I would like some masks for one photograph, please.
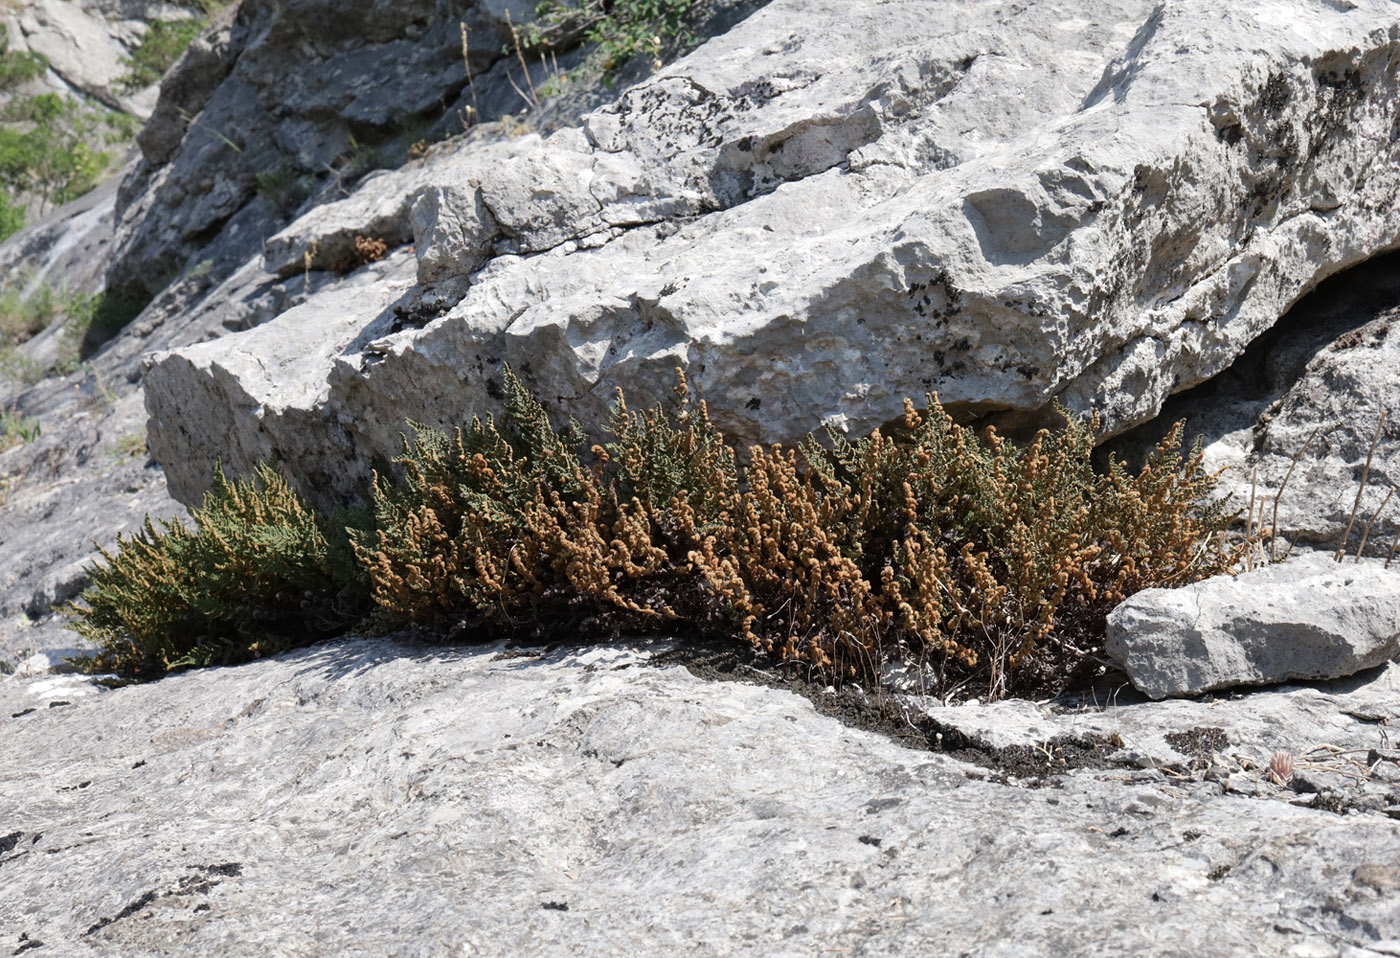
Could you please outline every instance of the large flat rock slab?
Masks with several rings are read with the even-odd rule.
[[[158,683],[104,692],[72,675],[0,682],[6,748],[0,758],[0,946],[40,941],[55,954],[412,955],[814,954],[830,948],[858,954],[1079,955],[1378,955],[1400,936],[1400,827],[1382,814],[1336,814],[1222,791],[1218,784],[1123,768],[1068,771],[1049,789],[841,725],[792,693],[740,683],[706,683],[679,666],[652,666],[646,643],[508,656],[500,648],[434,649],[386,640],[348,640],[240,667],[181,674]]]

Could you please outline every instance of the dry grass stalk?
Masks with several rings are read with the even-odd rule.
[[[1388,503],[1396,490],[1396,486],[1391,486],[1379,507],[1375,510],[1364,528],[1362,539],[1357,551],[1355,562],[1359,563],[1363,554],[1368,539],[1372,528],[1376,520]]]
[[[1279,501],[1289,482],[1297,464],[1320,431],[1320,424],[1312,430],[1304,444],[1291,459],[1289,467],[1274,499],[1272,514],[1270,524],[1270,559],[1276,561],[1275,547],[1277,536],[1277,518]],[[1292,544],[1283,558],[1287,558],[1288,552],[1291,552]]]
[[[474,119],[479,119],[480,113],[476,89],[474,81],[474,73],[470,63],[469,30],[465,20],[460,21],[461,47],[464,67],[472,98],[472,114]]]
[[[1341,562],[1345,552],[1345,547],[1353,527],[1361,499],[1367,484],[1374,451],[1379,439],[1388,410],[1381,412],[1368,452],[1358,490],[1349,519],[1347,526],[1343,533],[1334,556],[1335,561]]]
[[[529,92],[528,96],[511,80],[512,86],[531,108],[538,107],[540,101],[527,63],[524,56],[522,43],[517,29],[513,22],[508,7],[505,15],[515,51],[523,72]]]

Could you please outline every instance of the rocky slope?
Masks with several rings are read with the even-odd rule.
[[[429,158],[425,172],[377,182],[268,241],[267,266],[285,274],[325,264],[317,244],[340,251],[353,233],[415,243],[416,284],[389,288],[356,311],[307,309],[226,343],[156,358],[147,383],[154,447],[179,498],[202,491],[215,457],[246,467],[262,457],[283,459],[308,490],[350,495],[374,454],[394,454],[408,409],[417,420],[448,425],[496,407],[501,363],[509,362],[562,412],[596,423],[619,385],[636,398],[661,395],[680,365],[730,437],[742,442],[797,439],[823,422],[861,433],[898,415],[902,398],[937,390],[945,403],[1015,424],[1041,421],[1052,398],[1101,411],[1111,432],[1151,418],[1168,395],[1221,371],[1318,281],[1389,248],[1400,233],[1394,210],[1395,16],[1383,0],[1338,7],[1181,3],[890,4],[778,0],[583,120],[578,128]],[[335,354],[284,359],[270,376],[257,361],[308,335]]]
[[[113,690],[53,670],[74,642],[50,607],[81,589],[91,544],[197,501],[216,458],[236,469],[271,456],[323,501],[351,493],[410,418],[453,424],[494,407],[500,364],[509,360],[556,410],[594,417],[618,384],[640,399],[661,393],[680,364],[735,438],[792,438],[824,420],[859,432],[925,389],[1012,427],[1038,422],[1050,398],[1102,409],[1112,430],[1187,407],[1215,462],[1261,462],[1273,488],[1308,430],[1331,421],[1291,481],[1279,518],[1317,544],[1341,535],[1376,418],[1389,401],[1393,263],[1375,256],[1395,245],[1396,16],[1390,3],[1033,2],[1018,5],[800,0],[710,5],[706,44],[647,79],[636,73],[527,108],[517,62],[501,54],[504,0],[398,5],[252,0],[228,9],[167,78],[129,174],[0,245],[0,267],[151,300],[123,331],[66,375],[6,386],[6,404],[41,423],[42,435],[1,452],[0,683],[0,943],[19,953],[620,953],[673,947],[700,953],[1234,954],[1400,955],[1400,692],[1396,668],[1358,654],[1352,679],[1151,703],[1108,673],[1095,698],[953,706],[921,697],[826,691],[643,640],[590,649],[429,648],[406,636],[342,641],[252,664]],[[1363,518],[1389,484],[1397,424],[1383,429]],[[1395,644],[1393,574],[1372,588],[1379,639]],[[1259,680],[1249,655],[1216,643],[1217,659]],[[38,360],[60,348],[58,327],[21,348]],[[1383,552],[1397,527],[1382,515],[1371,533]],[[1184,626],[1170,637],[1189,656],[1197,636]],[[1290,753],[1291,775],[1268,770],[1277,751]]]

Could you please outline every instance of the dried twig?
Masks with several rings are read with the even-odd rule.
[[[1363,553],[1368,538],[1373,525],[1379,515],[1384,509],[1396,491],[1396,486],[1391,486],[1380,506],[1374,511],[1364,530],[1360,545],[1358,548],[1355,561],[1359,563]]]
[[[1387,415],[1388,410],[1381,413],[1367,456],[1358,490],[1347,526],[1339,542],[1337,550],[1334,556],[1335,561],[1340,562],[1344,556],[1346,542],[1353,527],[1359,505],[1367,483],[1374,450],[1380,437],[1383,425]]]
[[[465,21],[460,21],[461,33],[461,44],[464,67],[471,92],[474,118],[479,120],[480,113],[474,81],[474,77],[469,58],[469,30]]]
[[[1287,486],[1295,467],[1322,427],[1318,425],[1311,433],[1303,445],[1292,458],[1289,468],[1274,498],[1270,529],[1270,559],[1275,560],[1275,546],[1277,535],[1277,516],[1279,500]]]
[[[524,57],[522,45],[517,29],[512,20],[509,9],[506,9],[506,15],[507,23],[512,37],[513,43],[518,60],[522,68],[529,91],[528,97],[516,87],[516,89],[532,108],[538,107],[540,101],[531,76],[529,68]]]
[[[1253,563],[1253,548],[1250,544],[1253,538],[1254,508],[1256,496],[1258,466],[1255,462],[1251,475],[1251,492],[1246,517],[1246,546],[1248,550],[1246,554],[1245,566],[1246,570],[1252,569]]]

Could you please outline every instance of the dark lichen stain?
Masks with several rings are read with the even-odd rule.
[[[116,922],[132,916],[155,901],[159,896],[156,891],[148,891],[130,903],[115,915],[111,917],[101,919],[88,928],[83,936],[89,936]]]

